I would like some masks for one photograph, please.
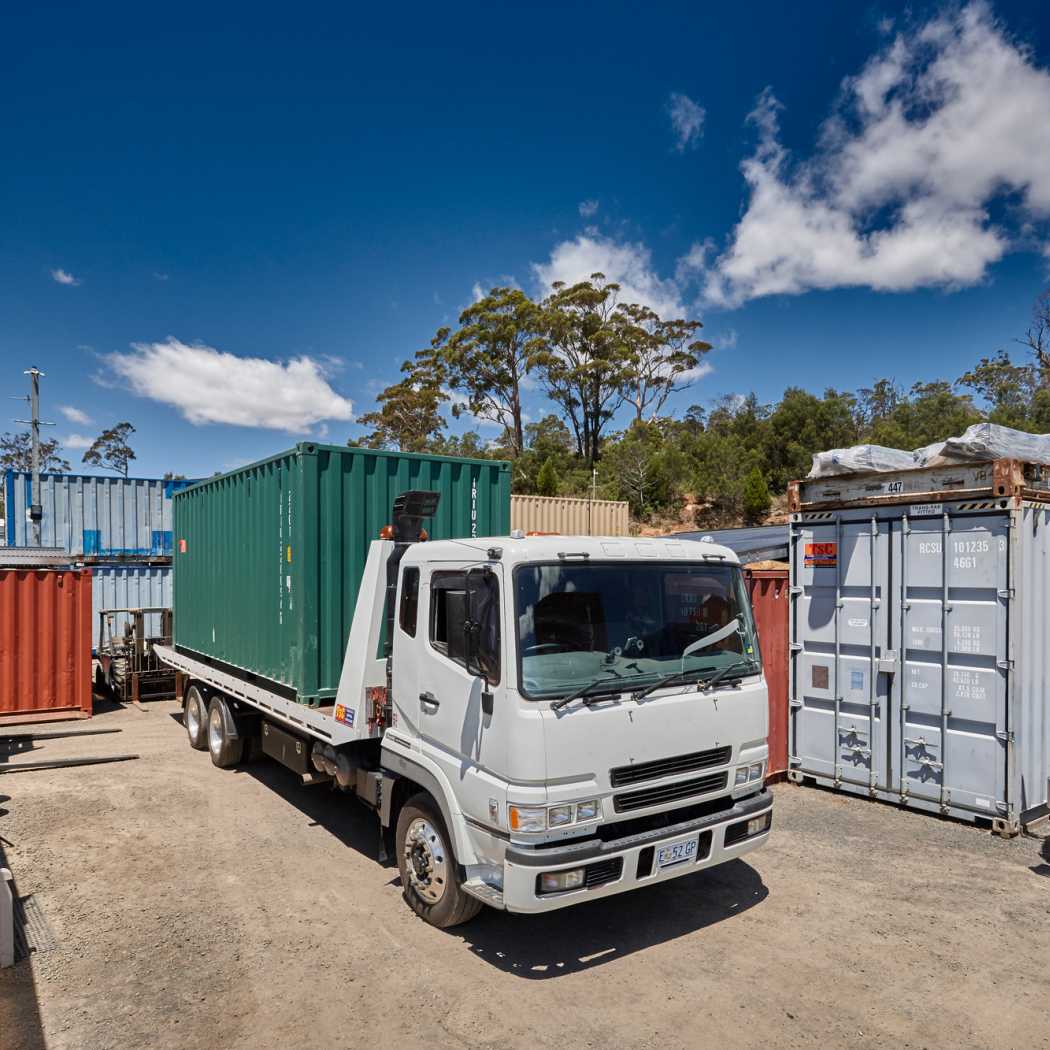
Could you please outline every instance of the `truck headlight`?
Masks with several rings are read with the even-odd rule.
[[[548,826],[554,828],[566,825],[572,823],[573,815],[573,807],[570,805],[562,805],[553,807],[548,810]]]
[[[540,832],[550,829],[564,828],[573,825],[598,820],[601,814],[600,799],[594,798],[575,803],[566,803],[548,807],[508,805],[509,826],[512,831],[529,832]]]
[[[576,804],[576,823],[599,819],[600,812],[599,799],[591,799]]]
[[[541,832],[546,830],[546,807],[521,806],[509,805],[508,810],[509,826],[512,831],[535,832]]]
[[[752,763],[748,766],[741,766],[736,768],[734,786],[737,787],[750,783],[759,781],[763,778],[765,762]]]

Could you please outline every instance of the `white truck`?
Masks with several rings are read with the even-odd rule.
[[[484,904],[514,912],[542,912],[672,879],[742,856],[765,843],[771,827],[772,799],[764,784],[767,756],[767,698],[753,619],[741,568],[731,550],[709,542],[525,535],[425,542],[421,527],[436,494],[415,492],[386,538],[371,542],[334,704],[306,708],[224,666],[161,646],[156,651],[179,674],[185,724],[192,747],[209,750],[216,766],[230,767],[257,750],[282,762],[309,783],[325,780],[355,795],[378,815],[384,857],[396,855],[406,901],[424,920],[443,928],[470,920]]]

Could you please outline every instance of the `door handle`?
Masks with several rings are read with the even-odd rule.
[[[430,691],[420,693],[419,698],[421,703],[435,710],[440,706],[440,702]]]

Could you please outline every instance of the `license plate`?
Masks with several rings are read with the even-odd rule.
[[[695,858],[697,850],[698,841],[696,837],[664,846],[657,851],[656,862],[658,868],[665,868]]]

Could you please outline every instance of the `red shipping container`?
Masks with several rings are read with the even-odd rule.
[[[788,768],[788,664],[789,642],[789,571],[787,567],[781,569],[758,569],[746,571],[751,599],[755,617],[764,672],[768,688],[769,706],[769,754],[768,779],[777,780],[783,779]]]
[[[91,574],[89,570],[0,569],[0,725],[91,717],[92,709],[92,660],[91,653],[92,617]]]

